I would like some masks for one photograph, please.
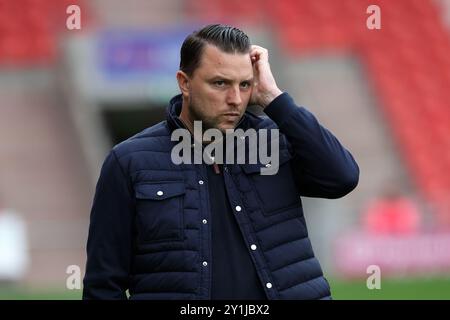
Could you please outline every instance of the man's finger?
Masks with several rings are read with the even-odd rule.
[[[261,60],[269,61],[268,60],[268,56],[267,51],[257,50],[257,51],[250,53],[251,57],[255,57],[255,62]]]

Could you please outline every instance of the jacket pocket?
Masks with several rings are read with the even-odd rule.
[[[183,240],[184,236],[183,206],[185,191],[185,185],[183,181],[167,181],[163,182],[146,182],[135,185],[136,208],[137,212],[136,226],[139,243],[161,242],[168,241],[178,241]]]
[[[268,216],[283,212],[288,209],[300,206],[300,194],[294,180],[294,177],[290,163],[291,157],[286,150],[280,151],[280,154],[278,172],[273,175],[260,175],[261,169],[267,165],[259,163],[255,164],[245,164],[241,165],[243,170],[249,181],[255,191],[261,206],[264,215]]]

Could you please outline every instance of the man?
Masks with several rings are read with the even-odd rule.
[[[103,164],[93,204],[87,250],[88,255],[83,295],[84,299],[127,299],[127,289],[130,299],[331,299],[329,286],[315,257],[308,236],[299,196],[334,198],[343,197],[357,186],[359,175],[359,168],[351,155],[330,132],[321,126],[310,112],[296,105],[290,96],[278,88],[270,69],[267,49],[250,44],[249,38],[239,29],[222,25],[209,25],[187,37],[182,46],[180,68],[176,76],[182,94],[172,99],[167,110],[167,120],[147,129],[114,147]],[[176,143],[170,139],[175,129],[185,128],[192,131],[194,120],[201,120],[204,129],[215,128],[223,132],[233,128],[262,130],[279,129],[279,168],[274,175],[261,175],[261,168],[271,166],[259,161],[255,163],[173,164],[171,151]],[[259,117],[245,110],[250,103],[263,107],[268,117]]]

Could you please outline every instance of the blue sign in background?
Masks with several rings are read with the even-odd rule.
[[[187,35],[196,29],[184,27],[175,29],[165,30],[117,30],[107,31],[100,34],[98,44],[98,64],[103,75],[111,79],[117,78],[131,80],[134,78],[139,79],[145,78],[148,80],[155,77],[165,77],[169,76],[174,77],[179,67],[179,53],[182,43]]]

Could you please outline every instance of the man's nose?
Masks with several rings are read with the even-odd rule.
[[[227,102],[228,104],[239,105],[242,103],[241,94],[239,86],[233,86],[228,90],[227,97]]]

